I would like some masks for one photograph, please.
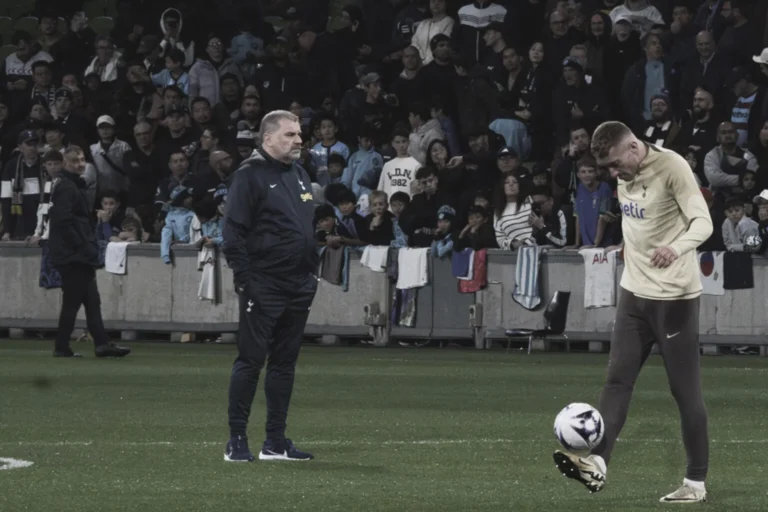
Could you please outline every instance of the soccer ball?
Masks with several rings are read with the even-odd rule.
[[[567,451],[579,455],[586,455],[601,442],[604,434],[604,427],[603,420],[598,410],[586,403],[572,403],[564,408],[556,417],[554,425],[554,434],[561,444]]]

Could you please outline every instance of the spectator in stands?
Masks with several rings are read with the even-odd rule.
[[[142,224],[148,229],[152,226],[153,215],[151,207],[160,182],[168,171],[168,163],[153,141],[151,124],[145,122],[138,122],[133,129],[135,144],[134,149],[127,150],[123,157],[122,165],[129,183],[126,204],[127,208],[136,212],[142,220]]]
[[[726,0],[722,3],[721,14],[726,23],[726,27],[718,43],[718,51],[722,53],[731,65],[749,65],[750,57],[762,48],[761,42],[762,35],[759,31],[763,27],[764,23],[759,24],[759,28],[749,21],[753,10],[751,3],[744,0]]]
[[[486,48],[484,60],[481,63],[485,65],[488,69],[495,69],[502,66],[503,52],[509,46],[505,40],[504,35],[505,23],[493,21],[484,30],[482,35]]]
[[[532,210],[528,220],[533,230],[533,234],[536,244],[540,246],[552,245],[558,248],[564,247],[567,243],[567,238],[568,226],[566,217],[560,208],[555,206],[551,188],[546,186],[535,186],[531,191]]]
[[[369,200],[371,213],[366,218],[366,226],[367,240],[364,240],[371,245],[384,246],[389,246],[394,239],[395,234],[394,225],[395,216],[388,209],[387,194],[381,191],[371,191],[369,194]]]
[[[41,200],[37,210],[37,222],[34,234],[26,239],[27,243],[31,245],[37,245],[43,241],[47,242],[49,233],[49,227],[48,212],[51,206],[50,199],[50,195],[55,181],[58,177],[63,167],[63,156],[60,151],[52,150],[45,153],[42,159],[44,168],[47,175],[47,180],[44,187],[41,191]],[[47,249],[44,254],[43,259],[48,266],[50,265],[47,255]]]
[[[451,206],[443,205],[438,209],[437,216],[437,224],[434,233],[434,239],[431,245],[431,254],[436,257],[442,259],[452,255],[454,247],[454,231],[456,228],[456,212]]]
[[[188,172],[189,162],[183,150],[177,148],[170,153],[169,159],[167,164],[170,169],[170,176],[162,180],[158,188],[155,200],[156,205],[162,206],[166,205],[164,209],[168,209],[167,208],[172,192],[180,187],[184,189],[193,188],[194,182],[193,178]]]
[[[672,12],[672,22],[669,27],[670,33],[668,41],[669,47],[668,55],[671,66],[679,71],[689,62],[693,61],[697,58],[696,45],[696,37],[698,28],[693,22],[693,13],[691,9],[691,3],[687,0],[675,0],[671,2]]]
[[[33,66],[35,62],[41,61],[45,61],[49,62],[53,61],[53,57],[49,54],[43,51],[37,51],[34,40],[29,33],[22,31],[17,31],[12,34],[11,43],[18,49],[5,58],[4,75],[4,82],[9,92],[14,91],[23,91],[27,89],[28,83],[33,73]]]
[[[606,227],[605,223],[600,221],[600,212],[606,210],[605,204],[610,204],[613,194],[609,185],[597,179],[597,165],[592,155],[581,157],[577,164],[580,183],[576,192],[575,205],[576,229],[575,244],[576,248],[585,247],[603,247],[611,245],[609,237],[604,236]]]
[[[642,39],[651,31],[652,26],[659,24],[664,25],[663,17],[657,8],[649,4],[648,0],[625,0],[623,4],[615,7],[609,14],[614,24],[620,19],[626,19],[631,23],[634,30],[639,33]]]
[[[315,238],[319,245],[327,245],[334,248],[341,247],[341,242],[342,238],[348,238],[352,236],[347,232],[345,227],[339,225],[337,217],[332,206],[328,204],[324,204],[316,207],[314,216],[315,232]]]
[[[445,103],[442,98],[437,97],[432,99],[430,106],[430,110],[431,118],[438,121],[442,130],[445,135],[445,140],[448,146],[449,154],[454,155],[461,153],[461,149],[459,135],[459,129],[451,118],[445,114],[444,107]]]
[[[724,210],[721,203],[716,202],[712,193],[709,189],[703,187],[700,189],[707,204],[708,208],[714,227],[722,226],[726,220]],[[722,228],[715,228],[710,236],[699,248],[700,251],[726,251],[723,239],[723,232]]]
[[[238,131],[247,130],[253,133],[258,133],[264,113],[259,96],[251,94],[246,94],[242,99],[238,115],[233,119],[236,123]]]
[[[192,65],[194,61],[195,49],[195,41],[189,38],[189,42],[181,37],[181,33],[183,25],[182,13],[178,9],[172,8],[168,8],[163,13],[160,20],[160,24],[163,38],[160,44],[161,51],[160,56],[164,58],[169,50],[175,48],[184,52],[185,56],[184,66],[188,67]]]
[[[531,245],[535,242],[532,237],[533,232],[528,220],[532,211],[530,199],[526,192],[522,190],[518,179],[513,172],[502,175],[500,183],[496,191],[494,201],[494,226],[498,247],[505,250],[513,250],[525,245]]]
[[[709,183],[704,172],[703,165],[706,155],[717,145],[717,132],[719,121],[714,111],[714,102],[712,94],[706,88],[698,87],[695,92],[693,100],[693,108],[691,114],[691,119],[684,123],[674,144],[678,153],[685,154],[690,151],[694,152],[696,159],[699,163],[696,173],[703,185],[707,187]]]
[[[198,247],[212,248],[221,246],[223,239],[222,235],[224,219],[219,213],[213,197],[208,197],[194,205],[194,212],[198,219],[201,225],[200,232],[201,237],[198,242]]]
[[[468,211],[468,223],[459,233],[454,242],[454,251],[461,251],[467,248],[471,248],[475,250],[494,248],[498,248],[494,229],[489,217],[490,213],[486,207],[477,205],[472,205]]]
[[[2,241],[23,240],[34,234],[37,223],[37,212],[41,199],[40,191],[45,189],[46,179],[37,148],[39,140],[37,132],[33,130],[23,130],[18,137],[18,145],[19,153],[7,162],[2,173],[2,194],[0,194],[0,202],[2,218]]]
[[[257,62],[264,60],[265,54],[265,48],[263,39],[255,35],[256,31],[254,20],[245,17],[239,21],[239,34],[233,37],[227,52],[231,57],[234,69],[242,70],[244,75],[250,78],[255,75],[257,67]],[[217,51],[219,55],[218,59],[215,59],[216,64],[221,63],[223,56],[221,40],[217,36],[209,37],[206,50],[210,56],[212,50]],[[290,24],[299,20],[287,20]],[[298,31],[299,26],[295,28],[294,33]],[[286,28],[287,31],[291,29]]]
[[[434,140],[445,140],[445,134],[442,129],[438,120],[431,118],[429,107],[422,103],[412,103],[408,109],[408,118],[412,131],[409,137],[409,154],[423,166],[426,162],[428,149]]]
[[[152,81],[155,86],[162,88],[174,85],[178,87],[185,95],[189,93],[189,75],[184,71],[183,64],[185,56],[181,50],[173,49],[166,52],[165,61],[165,69],[158,73],[152,76]]]
[[[592,76],[591,64],[588,58],[589,51],[586,45],[582,44],[577,44],[570,49],[568,57],[576,61],[581,66],[584,71],[584,82],[589,85],[602,85],[595,81],[593,75]]]
[[[191,98],[202,97],[207,99],[211,105],[216,105],[222,100],[221,87],[222,78],[228,75],[234,77],[242,86],[242,79],[240,71],[235,63],[230,59],[224,57],[222,41],[217,37],[213,36],[208,38],[204,54],[199,57],[189,70],[189,86],[188,93]]]
[[[393,134],[392,141],[392,146],[396,152],[396,157],[384,164],[379,182],[376,189],[383,191],[391,198],[397,192],[403,192],[412,197],[414,187],[415,175],[421,164],[409,154],[408,148],[409,144],[409,132],[397,129]]]
[[[119,77],[119,63],[122,56],[121,53],[116,51],[112,39],[106,36],[97,36],[95,42],[96,55],[92,60],[88,67],[85,69],[84,76],[95,74],[99,77],[102,82],[115,82]]]
[[[52,83],[53,76],[51,63],[47,61],[41,60],[32,64],[32,87],[30,97],[34,99],[40,98],[48,104],[49,109],[55,113],[55,89]]]
[[[750,217],[754,217],[753,212],[753,201],[760,191],[757,187],[756,178],[756,172],[751,170],[747,170],[740,175],[739,188],[745,200],[744,207],[745,214]]]
[[[460,62],[455,65],[457,77],[454,81],[455,95],[457,103],[459,125],[463,127],[481,127],[487,130],[492,120],[496,118],[499,112],[499,100],[500,92],[489,70],[478,64],[470,68],[468,62]]]
[[[718,95],[718,100],[723,99],[719,96],[719,92],[723,87],[725,82],[729,75],[731,66],[725,54],[716,50],[715,42],[712,34],[707,31],[702,31],[696,37],[696,47],[698,58],[690,59],[683,69],[680,79],[680,107],[687,108],[691,103],[697,87],[703,87],[714,95]]]
[[[704,173],[713,192],[728,196],[732,194],[739,183],[739,176],[748,169],[755,171],[757,167],[757,161],[752,154],[737,145],[737,135],[734,125],[730,122],[723,122],[718,126],[717,137],[718,145],[707,154],[704,161]]]
[[[121,241],[119,235],[123,231],[122,226],[126,216],[120,200],[120,194],[113,190],[106,190],[101,194],[100,207],[96,212],[97,221],[96,232],[96,239],[102,241]]]
[[[552,77],[545,63],[544,44],[538,41],[532,44],[528,52],[528,61],[525,68],[519,96],[519,108],[515,111],[518,118],[526,124],[532,140],[532,158],[537,159],[549,158],[551,154],[552,124]]]
[[[307,87],[307,81],[306,72],[300,67],[290,61],[289,56],[289,46],[283,38],[277,37],[268,47],[268,56],[265,63],[258,68],[253,79],[254,83],[258,84],[262,93],[262,101],[266,112],[287,107],[291,98],[304,98]]]
[[[601,92],[594,86],[586,84],[583,79],[584,71],[579,63],[571,58],[566,58],[562,63],[563,84],[553,93],[553,120],[556,130],[556,134],[559,141],[568,140],[570,126],[575,122],[579,123],[589,130],[593,129],[609,115],[608,110]]]
[[[429,0],[429,7],[432,17],[423,20],[416,26],[416,30],[411,40],[411,44],[418,51],[420,58],[424,65],[429,64],[433,58],[430,44],[432,37],[439,33],[448,36],[452,34],[455,22],[451,17],[447,15],[447,0]]]
[[[454,27],[452,34],[453,46],[457,49],[464,60],[472,64],[484,62],[487,51],[482,40],[483,30],[493,22],[503,23],[508,9],[490,0],[479,0],[460,7],[458,14],[458,25]]]
[[[758,136],[753,139],[749,146],[749,152],[754,155],[757,162],[757,186],[759,190],[768,189],[768,118],[762,124]]]
[[[322,140],[315,145],[311,151],[317,171],[317,183],[324,186],[331,182],[328,173],[328,160],[331,154],[335,153],[341,155],[345,162],[349,159],[350,153],[349,147],[337,139],[338,131],[338,126],[335,118],[329,114],[325,114],[318,118]]]
[[[570,139],[568,143],[561,148],[561,158],[557,160],[554,166],[555,170],[554,175],[554,182],[563,192],[559,202],[562,204],[574,204],[575,196],[579,183],[577,162],[583,157],[589,153],[590,144],[591,140],[589,132],[583,127],[577,124],[571,127],[570,134]]]
[[[737,146],[746,147],[748,143],[756,137],[768,112],[768,102],[766,102],[766,88],[757,85],[750,72],[745,67],[737,67],[732,70],[725,87],[732,91],[736,100],[730,112],[730,119],[737,131]]]
[[[427,96],[425,82],[425,74],[421,71],[423,70],[418,50],[411,45],[403,50],[402,60],[403,70],[393,81],[390,87],[390,91],[397,98],[398,106],[396,110],[396,121],[403,121],[407,120],[407,112],[405,112],[408,106],[418,101],[424,101]]]
[[[58,31],[58,18],[55,14],[48,12],[44,12],[39,19],[39,34],[36,42],[40,49],[50,55],[52,47],[62,38],[62,34]]]
[[[590,71],[594,78],[598,83],[605,84],[604,67],[605,63],[606,49],[610,45],[613,26],[610,17],[606,14],[599,11],[595,11],[590,18],[590,24],[585,45],[587,49],[587,60],[590,65]]]
[[[561,63],[569,54],[572,47],[584,41],[584,35],[580,33],[572,27],[569,27],[569,21],[566,12],[562,10],[553,10],[549,17],[549,34],[545,43],[544,52],[547,58],[548,66],[550,70],[550,76],[556,76],[560,75],[562,70]]]
[[[328,183],[342,183],[342,179],[344,170],[347,166],[347,162],[344,157],[344,156],[338,153],[333,153],[328,157],[327,168],[327,177]]]
[[[664,93],[653,96],[651,99],[651,119],[645,122],[645,125],[642,131],[641,140],[654,144],[660,147],[670,148],[675,140],[681,128],[680,124],[674,117],[674,112],[670,104],[670,98]]]
[[[359,246],[366,245],[365,241],[368,237],[366,220],[356,212],[356,207],[357,199],[352,192],[341,184],[335,184],[326,187],[325,192],[326,199],[336,208],[337,212],[338,240],[329,240],[327,245],[336,246]]]
[[[66,147],[65,142],[65,134],[61,125],[49,120],[49,122],[44,125],[45,135],[45,144],[42,149],[42,153],[52,150],[56,151],[62,154]]]
[[[389,208],[393,215],[393,220],[394,238],[390,245],[393,247],[401,248],[408,247],[408,238],[401,227],[400,222],[403,214],[410,205],[411,200],[410,195],[405,192],[399,191],[401,192],[396,192],[390,196],[390,204]]]
[[[664,49],[660,37],[652,34],[646,38],[644,47],[645,53],[645,58],[639,61],[632,66],[625,77],[621,95],[625,118],[632,120],[630,125],[636,132],[641,133],[647,121],[651,120],[651,99],[660,94],[664,94],[669,88],[672,83],[673,68],[664,58]]]
[[[98,118],[96,125],[99,136],[99,142],[90,147],[91,155],[98,174],[97,181],[97,193],[102,194],[107,190],[114,190],[120,193],[127,192],[129,183],[125,171],[122,167],[125,153],[130,150],[130,146],[125,142],[115,138],[115,122],[113,118],[105,115]]]
[[[349,157],[348,164],[341,181],[359,198],[370,193],[375,188],[379,181],[381,175],[383,164],[383,158],[375,149],[373,143],[373,138],[375,134],[374,128],[368,124],[364,124],[361,128],[358,137],[358,150]]]
[[[621,100],[621,92],[627,72],[636,62],[643,57],[643,49],[637,34],[632,29],[630,22],[624,18],[614,22],[614,34],[605,51],[604,64],[604,86],[610,111],[621,120],[629,122],[621,117],[623,110]]]
[[[452,206],[452,195],[440,181],[437,171],[434,167],[421,167],[416,172],[415,178],[417,181],[420,192],[413,195],[409,207],[400,220],[400,224],[409,241],[410,247],[430,247],[435,238],[435,233],[438,217],[438,210],[443,206]]]
[[[193,197],[190,189],[182,185],[173,189],[170,195],[170,206],[161,235],[161,257],[166,264],[172,264],[170,248],[172,244],[179,243],[187,244],[190,240],[190,227],[194,216],[193,205]]]
[[[742,252],[749,251],[749,246],[744,245],[749,236],[758,235],[759,231],[759,224],[744,214],[744,205],[745,199],[737,194],[728,198],[725,202],[725,213],[727,218],[722,225],[722,234],[724,243],[727,250],[733,252]]]
[[[76,72],[78,76],[84,76],[83,72],[88,66],[92,59],[96,35],[94,31],[88,27],[88,19],[84,12],[77,12],[70,18],[69,31],[64,35],[60,41],[53,46],[51,55],[55,56],[56,61],[59,69],[68,72]]]
[[[454,116],[457,112],[456,106],[455,85],[458,76],[451,53],[451,38],[441,33],[433,36],[430,43],[433,59],[430,63],[423,66],[419,72],[425,93],[432,97],[439,97],[445,102],[444,109],[447,115]],[[456,27],[453,34],[456,35]]]

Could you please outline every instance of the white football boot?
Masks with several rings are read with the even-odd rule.
[[[685,479],[682,486],[676,491],[665,496],[660,499],[660,502],[665,503],[697,503],[706,502],[707,493],[703,482],[693,482],[687,479]]]
[[[558,450],[554,452],[553,457],[557,468],[564,476],[578,481],[584,485],[592,493],[601,491],[605,483],[607,470],[606,465],[602,457],[594,455],[590,455],[586,457],[582,457],[563,451]]]

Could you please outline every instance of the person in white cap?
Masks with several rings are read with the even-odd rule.
[[[752,57],[752,61],[760,65],[760,69],[764,76],[768,76],[768,47],[763,49],[760,55],[755,55]]]
[[[110,115],[102,115],[97,120],[96,124],[100,142],[91,145],[90,149],[97,172],[97,197],[107,190],[111,190],[121,193],[126,192],[129,184],[125,170],[122,168],[124,155],[130,150],[129,144],[115,137],[115,121]]]

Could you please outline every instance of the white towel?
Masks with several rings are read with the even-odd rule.
[[[190,229],[189,233],[190,237],[190,244],[194,244],[198,242],[202,237],[202,225],[200,221],[196,215],[192,217],[192,221],[190,225]]]
[[[386,270],[389,247],[387,246],[369,246],[371,245],[365,247],[361,260],[361,265],[366,267],[375,272],[385,272]]]
[[[540,256],[544,249],[543,247],[535,246],[525,246],[518,249],[518,254],[515,277],[516,280],[512,296],[515,301],[528,310],[536,308],[541,302],[539,287],[539,276]]]
[[[724,261],[724,252],[712,252],[706,251],[698,254],[699,265],[700,269],[700,275],[703,288],[702,293],[708,295],[717,295],[721,296],[725,294],[723,277]]]
[[[396,285],[396,289],[408,289],[422,287],[428,283],[428,248],[410,249],[412,248],[406,248],[398,250],[398,277]]]
[[[584,309],[607,307],[616,305],[616,268],[618,251],[614,250],[607,254],[603,248],[595,248],[578,251],[583,256],[585,272],[584,297]]]
[[[202,270],[201,278],[198,290],[198,298],[201,300],[208,300],[216,302],[216,274],[215,270],[216,260],[216,255],[215,248],[209,248],[203,247],[198,254],[198,270]]]
[[[105,270],[111,273],[121,275],[125,275],[127,266],[126,249],[130,242],[109,242],[106,249],[105,258]]]

